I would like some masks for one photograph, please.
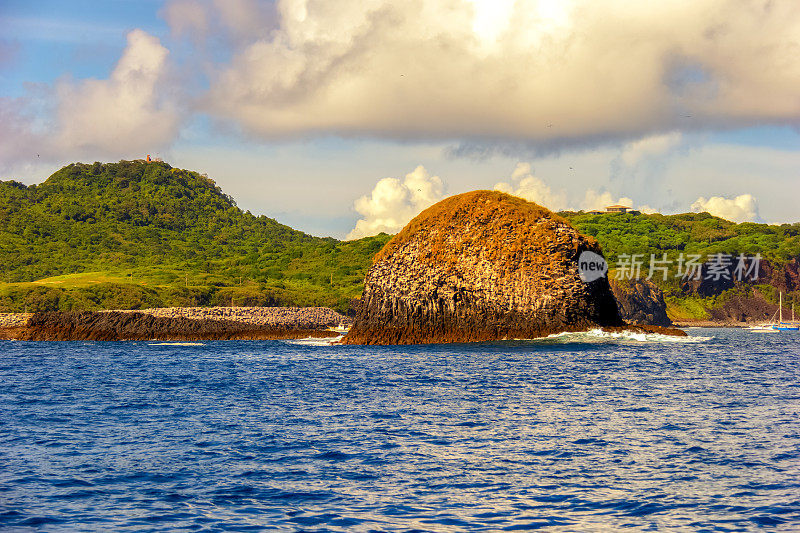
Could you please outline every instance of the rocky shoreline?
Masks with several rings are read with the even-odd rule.
[[[329,308],[321,307],[174,307],[170,308],[159,308],[138,310],[137,312],[160,318],[184,318],[198,320],[222,320],[246,323],[261,326],[298,329],[323,329],[342,325],[349,327],[352,323],[352,319]]]
[[[0,339],[43,341],[62,341],[83,340],[106,341],[139,340],[187,341],[204,340],[255,340],[335,337],[339,334],[330,328],[349,325],[351,319],[328,308],[298,308],[256,307],[218,308],[179,308],[147,309],[138,311],[56,312],[28,314],[0,314]]]
[[[327,308],[166,308],[137,311],[123,310],[90,312],[0,313],[0,340],[49,341],[148,341],[257,340],[313,338],[332,338],[340,335],[331,327],[350,324],[350,319]],[[605,331],[629,331],[675,335],[685,335],[680,329],[653,326],[629,325],[620,327],[603,327]]]

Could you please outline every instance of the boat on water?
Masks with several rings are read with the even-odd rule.
[[[792,318],[790,322],[784,322],[782,314],[782,291],[779,295],[779,304],[778,308],[771,318],[769,322],[753,325],[748,328],[749,331],[755,332],[768,333],[782,331],[796,331],[800,330],[800,324],[794,320],[794,307],[792,304]]]
[[[759,333],[774,333],[779,330],[774,329],[772,324],[757,324],[748,327],[748,331]]]
[[[329,327],[329,331],[330,330],[337,333],[342,335],[346,334],[349,330],[351,328],[342,322],[336,327]]]
[[[782,315],[782,291],[779,297],[779,306],[778,310],[779,314],[779,321],[772,326],[774,330],[779,331],[796,331],[800,330],[800,324],[796,323],[794,319],[794,305],[792,305],[792,318],[791,322],[784,322]]]

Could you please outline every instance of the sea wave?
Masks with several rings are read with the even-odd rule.
[[[598,328],[581,332],[563,332],[549,335],[545,337],[528,339],[512,339],[516,342],[525,342],[551,344],[590,343],[604,343],[608,344],[631,343],[667,343],[690,344],[703,343],[712,340],[714,336],[680,336],[630,331],[610,332]],[[300,339],[282,340],[283,343],[304,346],[315,346],[324,347],[338,345],[345,335],[331,338],[317,338],[311,337]]]
[[[336,337],[322,338],[311,337],[299,339],[282,340],[281,342],[288,344],[306,346],[330,346],[339,343],[343,339],[344,335],[340,335]]]
[[[800,464],[800,423],[796,417],[798,335],[757,336],[740,329],[716,329],[709,344],[649,343],[596,332],[566,334],[538,341],[430,346],[303,347],[332,340],[206,342],[202,349],[129,343],[5,343],[0,358],[0,444],[2,451],[0,531],[334,531],[611,531],[716,531],[797,530],[800,519],[797,472]]]
[[[153,346],[204,346],[204,343],[192,342],[158,342],[156,343],[148,343],[148,345]]]
[[[678,336],[630,331],[612,332],[604,331],[599,328],[581,332],[563,332],[549,335],[545,337],[536,339],[516,339],[520,340],[528,340],[532,342],[581,343],[616,343],[623,342],[646,343],[702,343],[712,340],[714,336]]]

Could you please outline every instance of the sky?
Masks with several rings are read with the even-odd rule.
[[[160,157],[174,166],[209,174],[243,208],[319,236],[356,238],[385,231],[393,234],[421,210],[446,196],[477,189],[498,189],[556,209],[595,209],[619,202],[649,213],[708,212],[738,222],[800,222],[800,4],[795,0],[675,0],[661,3],[614,0],[276,0],[137,0],[73,1],[1,0],[0,5],[0,179],[38,184],[66,163]]]

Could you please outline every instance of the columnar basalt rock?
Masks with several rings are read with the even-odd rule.
[[[377,254],[367,275],[360,307],[353,326],[343,342],[351,344],[398,344],[483,341],[513,338],[532,338],[563,331],[578,331],[600,326],[619,327],[623,325],[606,277],[589,282],[581,281],[577,259],[583,251],[601,252],[596,241],[579,233],[565,220],[544,208],[519,198],[495,191],[476,191],[447,198],[426,210],[414,219]]]

